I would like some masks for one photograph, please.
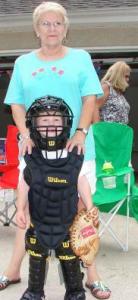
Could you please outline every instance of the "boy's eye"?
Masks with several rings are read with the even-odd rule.
[[[50,119],[46,118],[41,121],[43,122],[48,122],[49,120]]]

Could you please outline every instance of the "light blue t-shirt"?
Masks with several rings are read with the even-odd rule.
[[[45,61],[40,59],[37,55],[36,51],[33,51],[27,54],[20,56],[15,62],[13,73],[10,82],[6,96],[5,101],[6,104],[18,104],[25,105],[26,111],[37,98],[49,95],[62,98],[69,105],[73,112],[74,117],[71,135],[73,135],[78,125],[82,107],[82,97],[89,95],[102,95],[103,93],[100,83],[89,54],[85,50],[69,48],[67,53],[64,58],[51,61]],[[95,158],[95,153],[92,129],[90,128],[86,138],[85,149],[86,147],[85,156],[85,160],[90,160]]]

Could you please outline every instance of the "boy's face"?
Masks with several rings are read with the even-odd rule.
[[[45,112],[40,113],[40,116],[36,118],[36,123],[37,129],[40,133],[42,137],[54,137],[58,135],[62,132],[63,128],[63,119],[60,113],[59,112],[55,113],[54,111],[49,111],[48,114]]]

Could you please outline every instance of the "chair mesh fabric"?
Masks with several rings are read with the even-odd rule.
[[[96,192],[93,198],[95,205],[100,206],[101,210],[108,211],[112,207],[114,203],[122,199],[127,195],[128,187],[126,180],[126,174],[125,174],[128,170],[133,173],[131,168],[128,167],[131,161],[132,146],[133,140],[133,129],[129,126],[117,123],[101,122],[93,124],[93,131],[95,143],[96,155],[96,167],[97,181]],[[104,188],[103,177],[109,177],[102,170],[104,162],[111,162],[114,169],[110,176],[115,176],[116,187],[110,188]],[[131,178],[131,183],[133,180]],[[122,214],[124,212],[124,208],[123,210]]]

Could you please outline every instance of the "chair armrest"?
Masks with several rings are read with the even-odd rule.
[[[133,173],[133,168],[128,166],[129,167],[122,168],[115,172],[113,172],[109,174],[105,173],[106,172],[101,172],[101,173],[97,175],[97,178],[111,177],[116,176],[120,176],[131,173],[132,171]]]
[[[18,164],[14,164],[16,163],[12,164],[0,164],[0,173],[4,173],[16,167],[18,167]]]

